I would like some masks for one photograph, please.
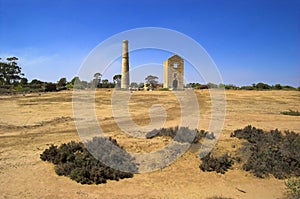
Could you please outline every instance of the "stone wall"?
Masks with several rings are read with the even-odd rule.
[[[175,89],[173,90],[180,89],[178,90],[183,89],[184,81],[184,61],[181,57],[177,55],[173,55],[173,56],[167,59],[164,63],[164,88]]]

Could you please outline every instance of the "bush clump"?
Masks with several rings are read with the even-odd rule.
[[[208,199],[232,199],[232,198],[220,196],[215,196],[207,198]]]
[[[213,157],[210,152],[209,154],[201,159],[202,161],[201,165],[198,167],[203,171],[209,171],[207,172],[216,171],[217,173],[221,173],[223,174],[228,171],[229,168],[231,168],[234,162],[232,157],[231,156],[227,154],[223,154],[222,156],[218,157]]]
[[[184,143],[184,142],[193,143],[198,143],[202,138],[215,139],[214,133],[210,133],[206,131],[202,130],[199,131],[198,129],[192,130],[186,127],[180,127],[180,129],[177,125],[175,128],[162,128],[158,130],[156,129],[146,134],[146,138],[149,139],[159,136],[166,136],[170,137],[176,141]]]
[[[284,115],[296,116],[300,116],[300,112],[298,110],[294,111],[292,110],[288,110],[290,111],[284,111],[280,113]]]
[[[40,157],[43,161],[47,161],[52,162],[55,166],[55,170],[58,175],[62,175],[67,176],[79,183],[84,184],[94,184],[106,183],[107,180],[117,180],[125,178],[129,178],[134,177],[132,173],[123,172],[109,167],[102,163],[92,155],[90,153],[82,142],[76,142],[72,141],[58,147],[54,145],[52,145],[41,154]],[[86,146],[92,148],[97,146],[101,149],[102,147],[98,144],[107,143],[106,141],[110,141],[118,147],[116,140],[109,138],[97,137],[86,143]],[[129,167],[130,171],[137,171],[137,168],[135,164],[128,160],[129,154],[125,155],[121,153],[121,157],[125,157],[119,162],[125,166]],[[106,153],[101,153],[104,159],[109,159],[114,158],[111,156],[116,156],[116,151],[110,150],[104,152]]]
[[[285,183],[287,189],[289,193],[290,199],[299,199],[300,197],[300,177],[296,178],[292,178],[288,179]]]
[[[256,176],[262,178],[266,177],[270,174],[279,179],[288,178],[294,176],[300,176],[300,135],[293,132],[287,131],[283,133],[276,129],[269,132],[266,132],[261,129],[258,129],[249,125],[243,129],[239,129],[234,131],[231,135],[231,137],[236,137],[240,139],[244,139],[248,141],[239,149],[239,153],[242,154],[241,160],[244,156],[245,164],[243,165],[243,169],[252,173]]]

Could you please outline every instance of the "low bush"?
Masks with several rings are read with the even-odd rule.
[[[149,139],[159,136],[166,136],[170,137],[176,141],[181,142],[198,143],[202,138],[215,139],[215,138],[214,134],[203,130],[199,130],[195,129],[196,130],[192,130],[186,127],[181,127],[179,128],[178,126],[174,128],[162,128],[158,130],[156,129],[146,134],[146,138]]]
[[[283,133],[276,129],[269,132],[264,131],[251,126],[248,126],[243,129],[239,129],[234,131],[231,135],[231,137],[235,137],[247,140],[243,145],[237,152],[242,156],[238,158],[241,158],[245,163],[243,169],[252,173],[256,176],[262,178],[267,177],[270,173],[277,178],[281,179],[288,178],[294,176],[300,176],[300,135],[293,132],[287,131]]]
[[[108,143],[107,141],[113,142],[118,147],[116,140],[109,138],[97,137],[86,143],[87,149],[84,144],[80,142],[76,142],[72,141],[66,144],[63,144],[59,147],[52,145],[41,154],[40,157],[43,161],[47,161],[52,162],[55,166],[55,170],[58,175],[62,175],[70,177],[71,179],[83,184],[94,184],[106,183],[107,180],[117,180],[125,178],[129,178],[133,177],[133,173],[128,173],[116,170],[105,165],[97,159],[92,155],[90,153],[87,148],[95,149],[96,146],[100,149],[93,152],[97,155],[101,155],[103,159],[112,159],[119,156],[118,161],[125,166],[129,167],[128,170],[135,172],[137,171],[137,166],[131,161],[129,154],[119,154],[113,150],[106,149],[105,153],[98,151],[103,149],[103,146],[107,148],[108,145],[102,143]]]
[[[208,199],[233,199],[231,198],[220,196],[215,196],[207,198]]]
[[[292,110],[288,110],[290,111],[285,111],[280,113],[284,115],[296,116],[300,116],[300,112],[298,110],[294,111]]]
[[[300,197],[300,177],[296,178],[292,178],[288,179],[285,183],[287,189],[290,197],[290,199],[299,199]]]
[[[228,171],[228,169],[232,166],[234,162],[232,157],[230,155],[226,154],[223,155],[219,157],[213,157],[210,152],[209,154],[201,159],[202,161],[201,165],[198,167],[203,171],[209,171],[207,172],[216,171],[217,173],[221,173],[223,174]]]

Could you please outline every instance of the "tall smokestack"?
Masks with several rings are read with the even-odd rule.
[[[122,57],[122,71],[121,84],[121,88],[126,89],[129,87],[129,63],[128,46],[128,40],[123,40],[123,44]]]

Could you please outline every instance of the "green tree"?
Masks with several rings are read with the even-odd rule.
[[[45,86],[44,92],[45,91],[46,92],[50,92],[57,91],[56,87],[57,89],[57,84],[49,82],[50,83],[46,83]]]
[[[21,78],[20,82],[21,86],[24,86],[28,84],[28,79],[24,77],[22,78]]]
[[[34,85],[40,85],[44,83],[44,82],[41,81],[37,79],[33,79],[29,84]]]
[[[146,83],[150,84],[152,88],[156,88],[156,87],[158,83],[157,79],[158,81],[158,77],[151,75],[150,75],[145,78],[146,82]]]
[[[19,59],[16,57],[10,57],[6,59],[6,62],[1,61],[0,64],[0,82],[3,86],[4,84],[8,85],[15,84],[19,83],[19,81],[24,75],[21,71],[21,67],[19,66],[18,65],[16,61]]]
[[[144,83],[139,83],[138,86],[138,88],[143,88],[144,87]]]
[[[58,81],[57,86],[59,89],[64,88],[66,87],[67,83],[67,79],[64,77],[62,78]]]
[[[103,79],[102,82],[104,84],[108,84],[109,80],[107,79]]]
[[[133,88],[138,88],[138,84],[135,82],[131,82],[130,87]]]
[[[282,86],[282,89],[289,90],[295,90],[297,89],[293,87],[288,85],[284,85],[286,86]]]
[[[76,76],[71,80],[70,84],[71,82],[71,85],[68,85],[68,87],[72,87],[70,86],[72,85],[73,88],[77,89],[81,89],[82,87],[80,78],[77,76]]]
[[[218,88],[218,85],[210,82],[207,84],[208,88]]]
[[[121,81],[122,75],[121,74],[117,74],[113,76],[113,81],[116,87],[120,88],[121,86]]]
[[[280,90],[282,89],[282,86],[279,84],[275,84],[274,87],[275,89]]]
[[[261,82],[256,85],[256,89],[261,90],[269,89],[272,87],[269,85]]]
[[[79,77],[77,76],[75,76],[71,81],[70,83],[73,85],[76,83],[74,82],[80,83],[81,82]]]
[[[96,88],[102,87],[101,86],[101,80],[102,74],[98,72],[94,74],[94,77],[93,84],[95,87]]]
[[[81,84],[82,88],[87,88],[88,86],[88,82],[86,81],[81,81]]]

